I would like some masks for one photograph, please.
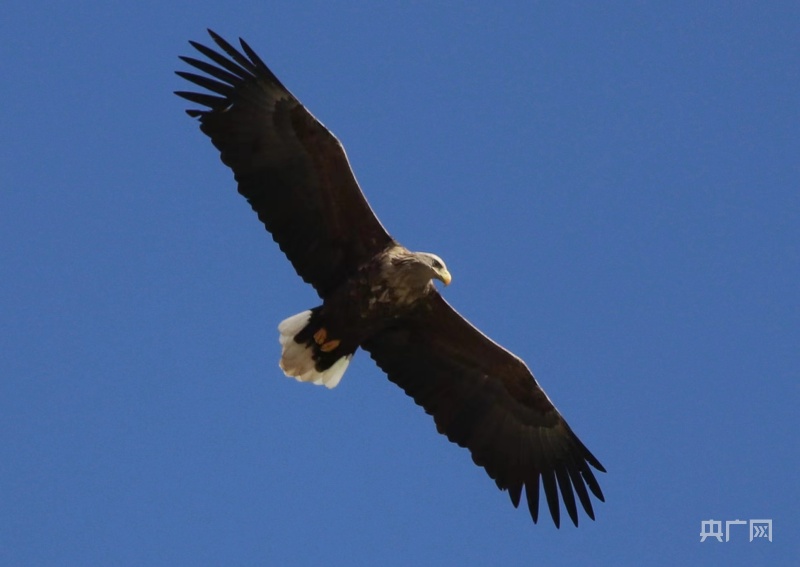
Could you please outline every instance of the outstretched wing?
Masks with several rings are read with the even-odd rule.
[[[595,518],[587,488],[602,502],[604,497],[590,466],[605,473],[604,468],[573,432],[536,381],[524,362],[489,339],[456,312],[438,293],[434,292],[415,315],[378,334],[363,345],[391,381],[398,385],[434,418],[438,430],[455,443],[470,450],[475,463],[483,467],[501,490],[508,490],[514,507],[519,506],[523,485],[533,522],[538,520],[539,484],[541,480],[550,513],[557,527],[560,523],[559,492],[565,508],[574,524],[578,525],[577,498],[590,518]]]
[[[239,192],[245,197],[301,277],[323,297],[363,263],[393,242],[371,209],[358,185],[341,144],[282,84],[248,45],[240,39],[243,54],[209,29],[211,36],[224,55],[196,42],[190,42],[209,62],[187,57],[180,58],[205,75],[178,71],[178,75],[213,94],[179,91],[177,95],[206,108],[186,110],[190,116],[199,118],[201,128],[221,153],[221,160],[233,170]]]

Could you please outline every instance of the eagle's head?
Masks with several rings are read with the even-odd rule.
[[[435,254],[422,252],[414,253],[416,261],[429,280],[438,279],[443,282],[445,286],[449,285],[452,279],[451,275],[442,259]]]
[[[440,257],[434,254],[423,252],[413,252],[404,250],[399,256],[394,258],[392,263],[396,268],[393,285],[396,289],[404,287],[410,290],[423,290],[431,286],[432,279],[438,279],[448,286],[452,278],[443,261]]]

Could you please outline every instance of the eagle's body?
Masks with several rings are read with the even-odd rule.
[[[392,243],[383,251],[358,268],[356,272],[326,296],[322,305],[287,319],[279,327],[283,349],[280,365],[286,374],[299,380],[322,384],[332,389],[338,384],[351,358],[359,346],[383,331],[395,321],[409,317],[415,309],[427,309],[427,297],[436,290],[430,278],[439,278],[447,285],[450,281],[450,275],[441,259],[433,254],[412,252],[399,245]]]
[[[602,501],[603,495],[591,469],[606,470],[577,437],[538,384],[523,361],[481,333],[448,304],[433,285],[434,278],[450,284],[450,274],[439,256],[407,250],[391,237],[374,214],[355,180],[342,145],[283,85],[243,40],[240,52],[213,32],[208,32],[225,55],[197,43],[189,42],[213,63],[183,56],[183,60],[205,75],[183,72],[177,74],[214,94],[180,91],[178,95],[206,108],[188,110],[217,148],[223,162],[232,169],[240,193],[245,197],[301,277],[315,288],[323,304],[285,319],[279,326],[282,349],[280,365],[286,374],[301,381],[336,387],[358,347],[365,349],[385,373],[434,418],[438,430],[453,442],[469,449],[474,462],[484,468],[500,489],[507,490],[515,507],[520,504],[523,488],[533,521],[538,520],[540,482],[554,523],[560,524],[559,494],[574,525],[578,524],[577,500],[591,519],[594,514],[589,492]]]

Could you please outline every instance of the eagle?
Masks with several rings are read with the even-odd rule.
[[[572,431],[523,361],[475,328],[443,299],[433,280],[449,285],[452,277],[443,260],[433,253],[409,251],[390,235],[373,212],[355,178],[342,144],[279,80],[247,43],[240,39],[241,51],[208,29],[217,50],[193,41],[189,42],[206,60],[183,56],[179,58],[200,73],[177,71],[178,76],[205,90],[174,92],[199,107],[187,110],[220,153],[221,161],[232,170],[240,194],[245,198],[301,278],[317,291],[322,304],[285,319],[278,326],[281,348],[280,367],[289,378],[333,388],[339,383],[357,349],[366,350],[381,370],[433,418],[438,431],[469,452],[517,508],[524,493],[533,523],[539,521],[540,482],[555,527],[560,527],[560,500],[575,527],[579,521],[577,500],[591,520],[595,518],[589,491],[600,501],[605,500],[592,468],[605,473],[604,467]]]

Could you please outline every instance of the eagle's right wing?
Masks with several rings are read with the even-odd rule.
[[[524,485],[530,513],[534,522],[538,521],[539,485],[541,481],[550,512],[557,527],[560,523],[559,494],[573,523],[578,524],[576,495],[589,517],[595,519],[587,488],[602,502],[604,497],[590,466],[605,473],[604,468],[573,432],[534,378],[524,362],[485,336],[452,308],[438,293],[434,292],[414,315],[403,319],[367,341],[363,346],[393,383],[398,385],[433,417],[438,430],[455,443],[470,450],[474,462],[484,468],[501,490],[508,490],[514,507],[518,506]]]

